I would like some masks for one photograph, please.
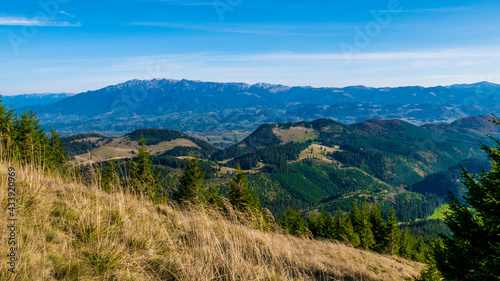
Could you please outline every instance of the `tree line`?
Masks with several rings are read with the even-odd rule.
[[[53,127],[48,135],[40,124],[39,120],[33,111],[25,111],[18,115],[12,108],[8,109],[1,102],[0,97],[0,157],[5,160],[13,160],[28,164],[35,164],[52,169],[64,169],[67,159],[63,145],[60,139],[60,135]]]
[[[402,232],[398,226],[398,222],[393,208],[385,220],[381,214],[381,207],[377,204],[370,208],[368,204],[364,202],[360,208],[356,199],[350,212],[344,213],[339,209],[335,215],[327,214],[324,210],[318,213],[312,211],[307,218],[303,217],[299,212],[291,208],[288,209],[281,224],[288,230],[290,234],[298,236],[311,236],[317,239],[331,239],[347,243],[358,248],[385,254],[396,255],[421,262],[426,262],[425,254],[428,250],[428,246],[422,237],[414,237],[406,226]]]

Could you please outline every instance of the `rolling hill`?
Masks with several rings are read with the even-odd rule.
[[[289,206],[306,212],[322,209],[332,213],[339,208],[346,210],[350,209],[355,199],[372,203],[378,202],[384,204],[384,211],[394,206],[401,221],[410,221],[428,217],[444,200],[443,189],[448,186],[436,186],[453,183],[452,189],[457,186],[449,171],[456,168],[458,163],[466,163],[482,157],[477,140],[488,141],[484,129],[489,116],[468,117],[449,124],[431,124],[419,126],[400,120],[387,120],[373,119],[350,125],[345,125],[330,119],[262,125],[241,141],[222,150],[200,140],[177,131],[158,129],[137,130],[120,138],[108,138],[97,135],[84,135],[65,139],[70,148],[86,145],[91,153],[82,152],[74,158],[83,164],[89,161],[89,154],[93,161],[104,161],[115,158],[132,158],[139,139],[144,135],[154,163],[173,184],[180,168],[186,168],[187,163],[184,158],[194,152],[202,159],[207,176],[211,179],[209,185],[218,186],[223,192],[227,191],[227,182],[238,164],[250,173],[249,179],[264,206],[280,217]],[[491,127],[490,135],[500,136],[497,127]],[[420,187],[433,186],[431,190]]]
[[[359,86],[340,88],[291,87],[282,85],[233,83],[220,83],[184,80],[155,79],[153,80],[133,80],[101,89],[78,94],[50,104],[33,106],[44,124],[49,124],[66,134],[97,132],[112,136],[119,136],[136,129],[152,127],[188,132],[216,142],[222,147],[240,137],[231,133],[239,130],[248,134],[256,129],[260,124],[269,123],[297,122],[301,120],[313,120],[321,118],[334,119],[346,124],[350,124],[373,119],[400,119],[416,124],[443,122],[451,122],[460,118],[484,114],[490,114],[498,110],[497,102],[500,94],[500,86],[485,82],[469,85],[459,85],[432,87],[428,88],[420,87],[372,88]]]
[[[76,163],[83,164],[106,161],[113,159],[132,158],[137,152],[137,147],[140,146],[139,142],[143,136],[146,141],[145,143],[152,155],[159,156],[171,156],[175,157],[195,154],[199,157],[206,158],[220,150],[208,143],[177,131],[158,129],[140,129],[125,135],[119,138],[111,138],[96,134],[83,134],[62,138],[63,143],[67,151]]]

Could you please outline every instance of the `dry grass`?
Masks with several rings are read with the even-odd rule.
[[[17,172],[18,223],[17,236],[19,260],[15,274],[7,272],[7,227],[1,226],[0,267],[0,280],[229,280],[405,280],[417,275],[423,265],[417,263],[354,249],[342,244],[302,239],[276,232],[265,232],[253,229],[226,218],[222,213],[194,206],[184,208],[172,205],[155,205],[149,201],[123,192],[109,194],[102,191],[96,185],[86,186],[73,180],[62,179],[57,175],[43,175],[34,168],[24,168]],[[7,203],[7,163],[0,163],[0,198],[4,214]],[[7,222],[3,214],[2,223]]]
[[[110,160],[110,159],[131,158],[137,155],[137,147],[140,146],[138,142],[129,140],[127,137],[123,137],[114,139],[110,142],[95,149],[88,153],[75,156],[73,163],[80,164],[87,164]],[[146,148],[151,151],[152,155],[159,155],[178,146],[191,147],[200,148],[193,141],[186,139],[180,138],[174,140],[161,142],[155,145],[151,145]],[[90,138],[84,139],[89,140]]]
[[[306,128],[301,126],[296,126],[298,127],[291,127],[287,129],[282,129],[278,127],[273,128],[273,133],[280,139],[283,144],[288,143],[293,141],[298,142],[304,142],[308,140],[312,140],[316,139],[318,135],[316,131],[314,129],[310,128]]]
[[[318,160],[325,163],[333,163],[333,161],[327,158],[323,153],[332,153],[336,151],[341,151],[339,147],[339,146],[330,147],[322,145],[316,144],[311,144],[310,146],[305,149],[300,153],[299,158],[298,160],[291,162],[296,162],[300,161],[304,159],[313,158],[313,157]],[[312,152],[311,154],[311,150],[312,148]]]

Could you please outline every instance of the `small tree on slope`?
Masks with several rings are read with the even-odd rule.
[[[236,175],[232,179],[230,183],[230,189],[228,193],[229,199],[231,203],[239,209],[243,211],[247,210],[254,209],[258,210],[260,207],[260,203],[258,198],[252,191],[249,187],[246,175],[238,164]]]
[[[187,169],[183,173],[179,181],[179,186],[177,191],[175,192],[174,197],[178,202],[189,201],[194,201],[200,199],[203,194],[203,182],[205,174],[202,168],[198,166],[198,158],[192,157],[189,161],[189,165]]]

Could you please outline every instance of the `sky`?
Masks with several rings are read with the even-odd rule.
[[[233,0],[143,0],[100,1],[52,0],[0,0],[0,95],[39,93],[77,93],[100,88],[134,79],[166,78],[224,82],[266,83],[320,87],[339,87],[358,85],[377,87],[414,85],[429,86],[486,81],[500,83],[500,1],[418,0],[283,1]]]

